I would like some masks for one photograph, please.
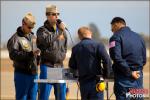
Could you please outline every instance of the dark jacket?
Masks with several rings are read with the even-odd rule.
[[[37,31],[37,45],[39,49],[40,47],[41,53],[41,64],[47,64],[49,66],[54,66],[54,64],[63,64],[63,60],[65,59],[67,50],[67,36],[65,31],[62,31],[57,25],[56,32],[53,27],[49,27],[51,26],[49,22],[47,21],[45,21],[44,26],[40,27]],[[61,34],[65,35],[64,36],[64,40],[58,40],[58,36]]]
[[[131,76],[131,71],[136,70],[142,70],[144,65],[146,64],[146,49],[144,41],[138,34],[132,31],[131,31],[129,27],[125,27],[114,33],[114,34],[110,39],[110,50],[109,48],[110,55],[114,63],[113,66],[114,72],[117,77],[122,76]]]
[[[22,31],[21,27],[18,27],[17,32],[8,40],[7,47],[9,52],[9,56],[12,61],[13,59],[13,65],[15,69],[15,72],[19,72],[27,74],[37,74],[37,62],[36,58],[33,54],[32,50],[36,48],[36,43],[35,43],[31,40],[36,37],[32,34],[34,33],[29,33],[28,36],[25,36],[23,31]]]
[[[106,78],[109,73],[111,66],[111,62],[106,50],[103,44],[101,43],[97,43],[97,42],[93,40],[88,38],[84,38],[82,41],[75,46],[73,47],[71,57],[69,61],[69,67],[75,70],[77,69],[79,73],[79,81],[82,82],[88,81],[90,80],[94,80],[96,79],[96,75],[102,75]]]

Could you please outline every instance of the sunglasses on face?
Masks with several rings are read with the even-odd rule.
[[[33,27],[29,27],[28,25],[28,29],[33,29]]]
[[[26,24],[27,28],[29,29],[33,29],[35,27],[28,26],[28,24]]]
[[[29,25],[24,21],[23,21],[25,25],[26,25],[28,29],[33,29],[34,27],[27,26]]]
[[[46,13],[47,16],[51,16],[49,15],[55,16],[59,16],[61,14],[59,13]]]

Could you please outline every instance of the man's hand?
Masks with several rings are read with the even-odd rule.
[[[62,34],[58,36],[59,41],[60,40],[64,40],[65,39],[63,34]]]
[[[33,43],[36,43],[36,39],[37,39],[34,35],[32,39]]]
[[[57,23],[59,28],[63,31],[65,30],[65,24],[61,21],[63,20],[57,19]]]
[[[35,56],[40,56],[41,51],[39,50],[41,49],[35,49],[37,50],[33,50],[34,57]]]
[[[140,76],[140,71],[132,71],[132,77],[137,80]]]

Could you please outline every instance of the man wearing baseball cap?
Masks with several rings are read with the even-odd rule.
[[[67,48],[67,36],[65,31],[61,24],[60,20],[58,21],[59,12],[56,6],[54,5],[48,5],[46,8],[46,14],[47,20],[45,21],[43,26],[39,27],[39,28],[37,31],[37,45],[39,49],[40,47],[41,53],[41,57],[40,74],[40,79],[47,79],[47,68],[62,68],[63,66],[63,62],[66,56]],[[54,88],[55,100],[65,100],[66,90],[66,83],[52,83],[54,84],[41,83],[40,86],[40,100],[49,100],[49,97],[52,86],[54,86]]]
[[[10,58],[13,62],[14,71],[14,75],[15,93],[16,100],[36,100],[38,85],[37,87],[37,83],[34,83],[34,79],[36,79],[38,78],[37,71],[37,57],[39,56],[40,52],[40,51],[36,46],[36,39],[32,32],[33,27],[34,29],[35,22],[35,18],[31,13],[27,13],[22,20],[22,26],[19,26],[16,31],[14,35],[8,40],[7,47],[9,52],[9,56]]]

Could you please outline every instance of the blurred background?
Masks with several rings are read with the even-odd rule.
[[[108,51],[108,43],[109,39],[112,35],[110,21],[111,23],[112,18],[118,16],[124,18],[128,26],[134,31],[139,33],[144,39],[146,44],[147,50],[147,63],[144,67],[144,89],[148,89],[149,90],[149,66],[150,68],[149,61],[150,61],[149,54],[150,42],[149,37],[149,28],[150,23],[149,16],[150,18],[149,9],[150,9],[149,0],[139,1],[61,1],[57,0],[59,1],[1,1],[1,29],[0,33],[1,37],[1,64],[0,69],[1,67],[0,74],[1,72],[0,78],[1,76],[0,96],[1,100],[12,99],[16,98],[15,97],[13,73],[14,70],[12,66],[12,62],[9,58],[8,52],[6,47],[8,39],[15,33],[18,26],[21,26],[22,20],[22,19],[27,12],[31,12],[36,18],[36,23],[35,27],[33,30],[34,34],[35,33],[39,27],[43,25],[43,23],[46,19],[45,13],[46,5],[50,4],[54,4],[59,8],[60,14],[60,19],[65,23],[71,34],[74,43],[72,43],[68,32],[68,49],[67,56],[64,62],[65,67],[67,68],[68,66],[68,61],[70,57],[71,53],[71,49],[74,45],[78,43],[79,41],[77,34],[77,31],[79,27],[84,26],[88,26],[92,29],[93,33],[93,37],[96,41],[100,41],[104,43]],[[80,94],[77,94],[78,90],[76,83],[69,83],[69,87],[70,93],[69,91],[68,98],[71,99],[75,99],[80,98]],[[109,82],[109,94],[110,96],[113,92],[113,82]],[[49,98],[54,99],[53,89],[52,91],[52,95]],[[149,93],[148,91],[148,94],[145,94],[146,98],[149,98]],[[111,98],[111,99],[115,99],[114,94],[113,94]],[[106,92],[105,94],[105,99],[106,97]]]

